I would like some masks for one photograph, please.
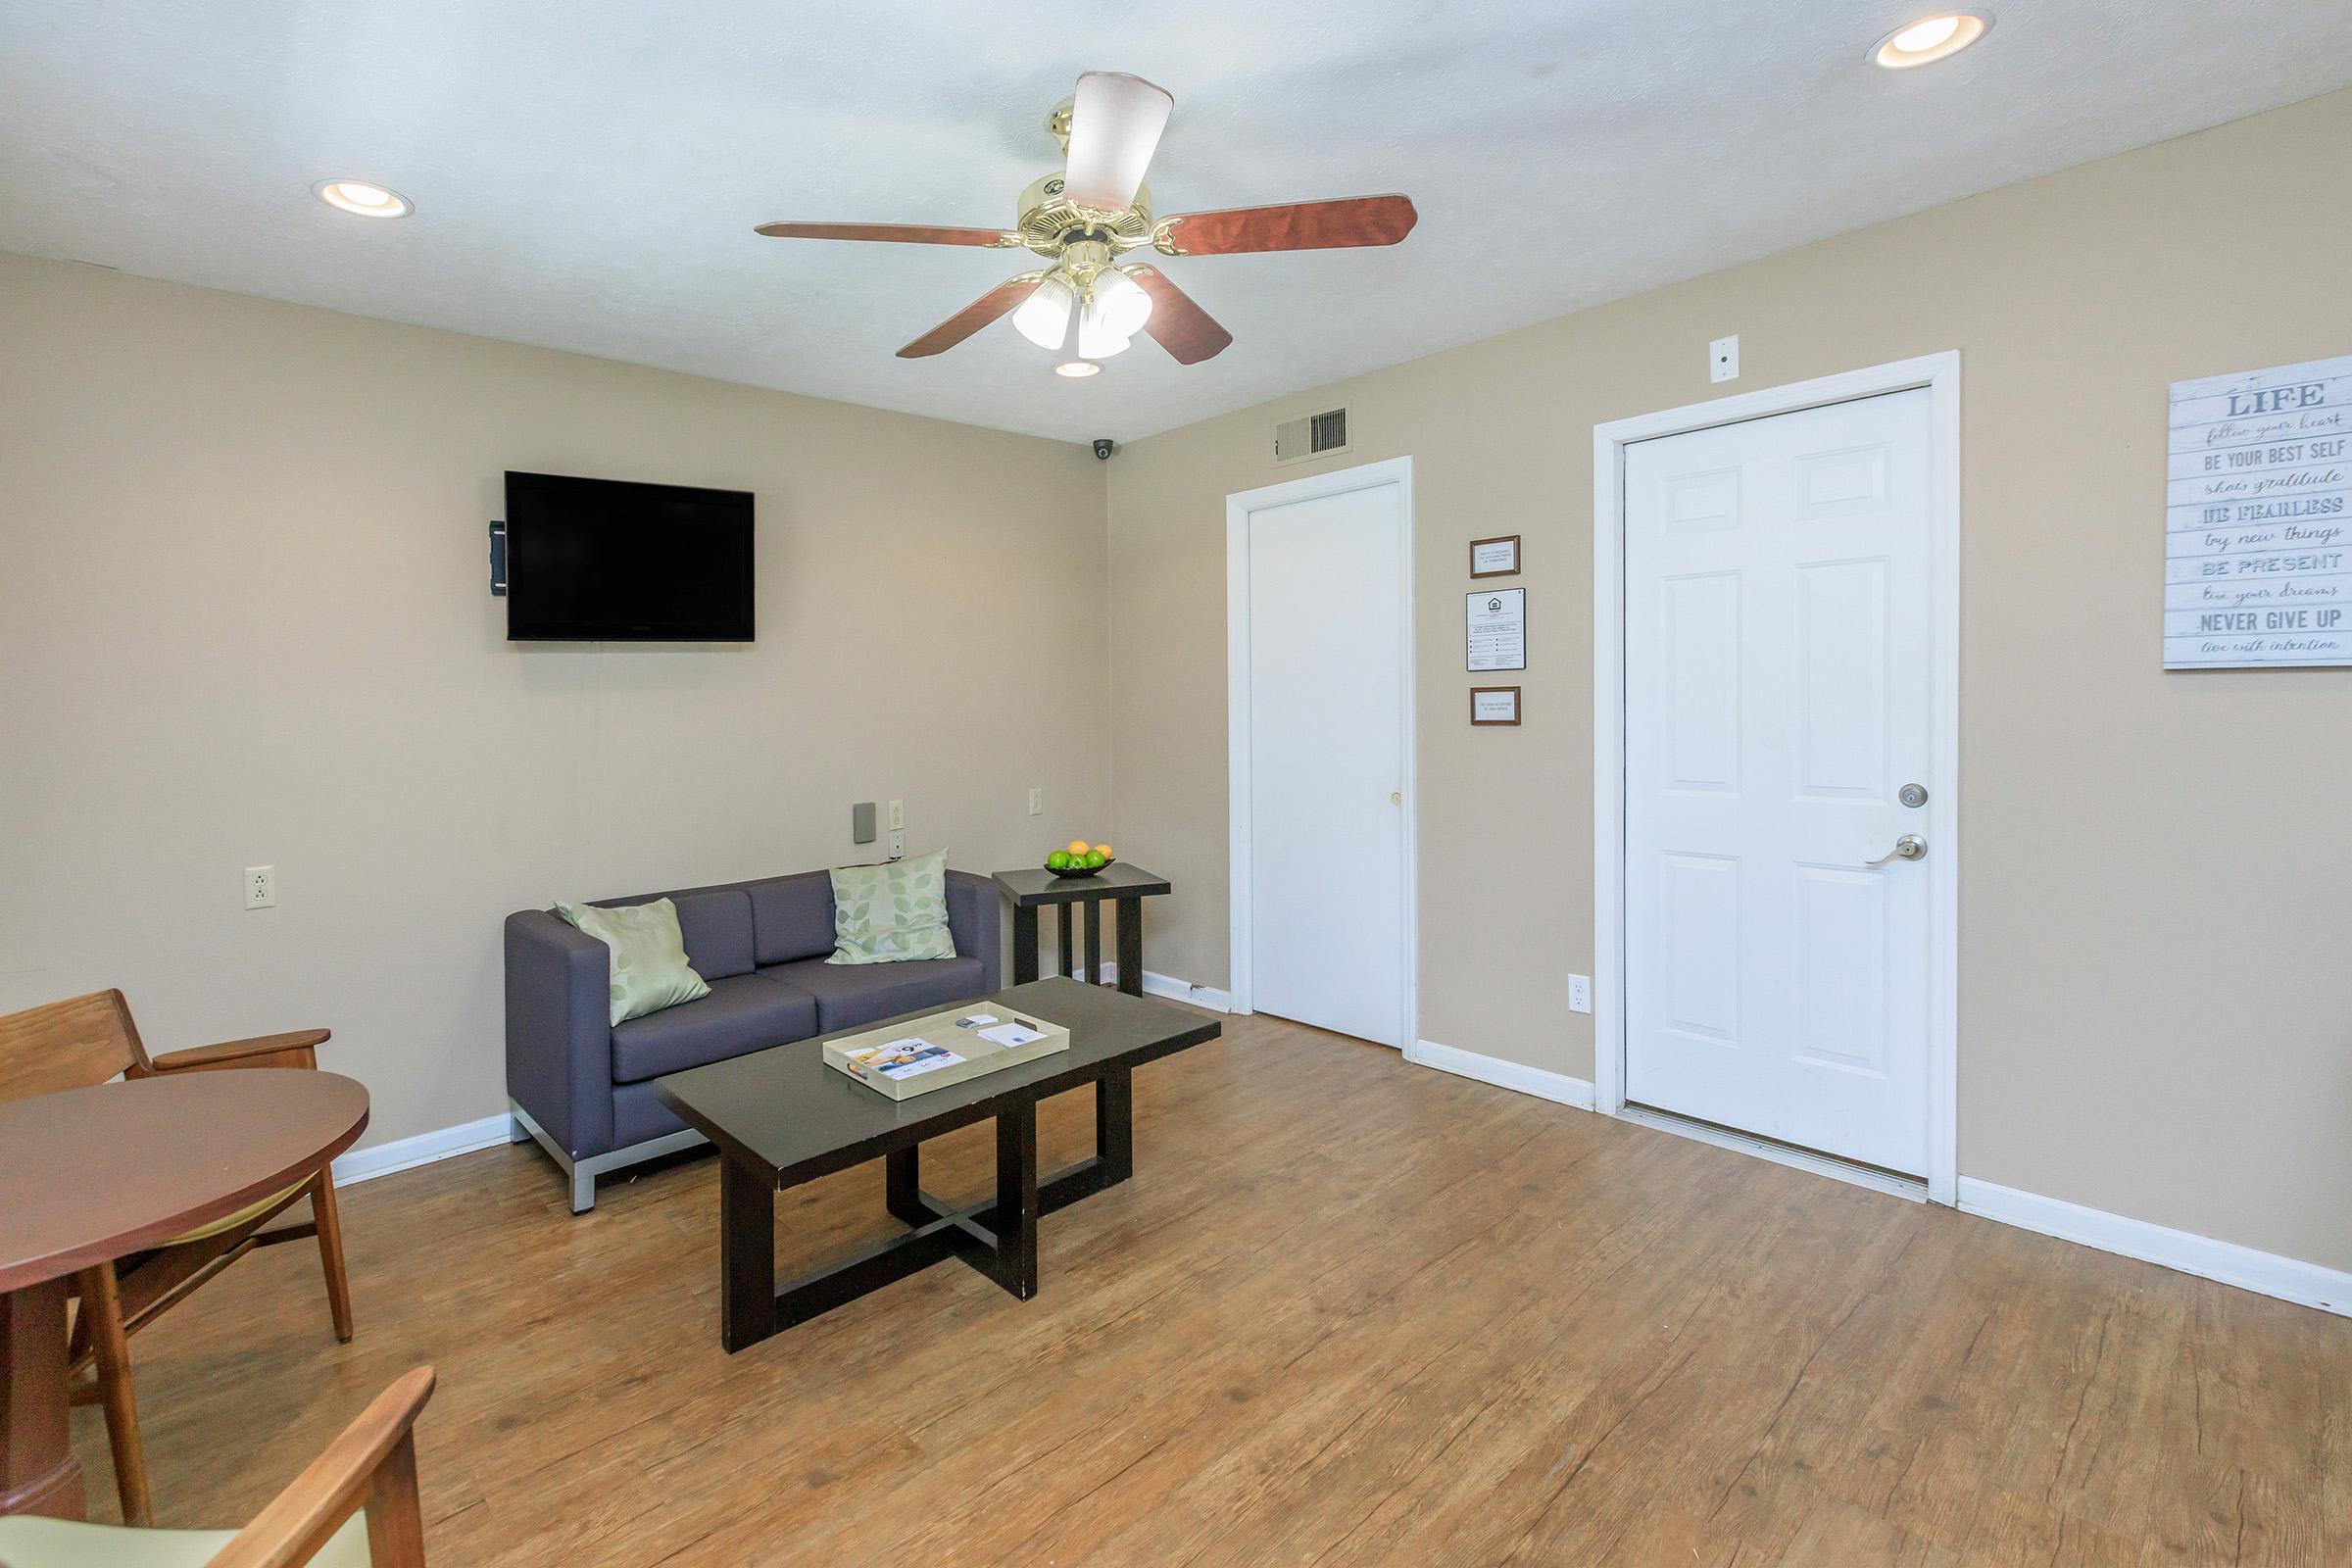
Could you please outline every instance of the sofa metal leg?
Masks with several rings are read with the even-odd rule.
[[[569,1174],[570,1190],[570,1210],[575,1215],[589,1211],[595,1204],[596,1176],[592,1173],[575,1170]]]

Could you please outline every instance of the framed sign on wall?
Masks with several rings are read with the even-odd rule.
[[[1520,706],[1521,687],[1516,686],[1475,687],[1470,689],[1471,709],[1470,722],[1474,726],[1515,726],[1521,722]]]
[[[1526,589],[1518,588],[1469,592],[1466,596],[1466,669],[1471,673],[1526,669]]]
[[[2163,644],[2167,669],[2352,665],[2352,356],[2175,383],[2170,396]]]
[[[1470,576],[1474,579],[1519,573],[1521,569],[1520,536],[1515,535],[1470,541]]]

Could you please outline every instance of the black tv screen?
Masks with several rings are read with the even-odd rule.
[[[753,541],[754,498],[750,493],[509,471],[506,475],[508,640],[748,642],[754,639]]]

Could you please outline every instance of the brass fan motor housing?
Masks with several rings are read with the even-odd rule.
[[[1134,203],[1122,211],[1104,212],[1071,203],[1063,198],[1064,175],[1058,170],[1032,182],[1020,195],[1015,230],[1019,243],[1044,257],[1057,258],[1066,245],[1083,240],[1098,240],[1116,252],[1148,246],[1152,242],[1153,226],[1149,187],[1139,186]]]

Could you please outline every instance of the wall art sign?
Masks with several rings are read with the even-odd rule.
[[[1466,667],[1469,672],[1523,670],[1526,666],[1525,588],[1474,591],[1466,595]]]
[[[2172,384],[2169,420],[2164,661],[2167,669],[2352,665],[2352,355],[2327,360]]]

